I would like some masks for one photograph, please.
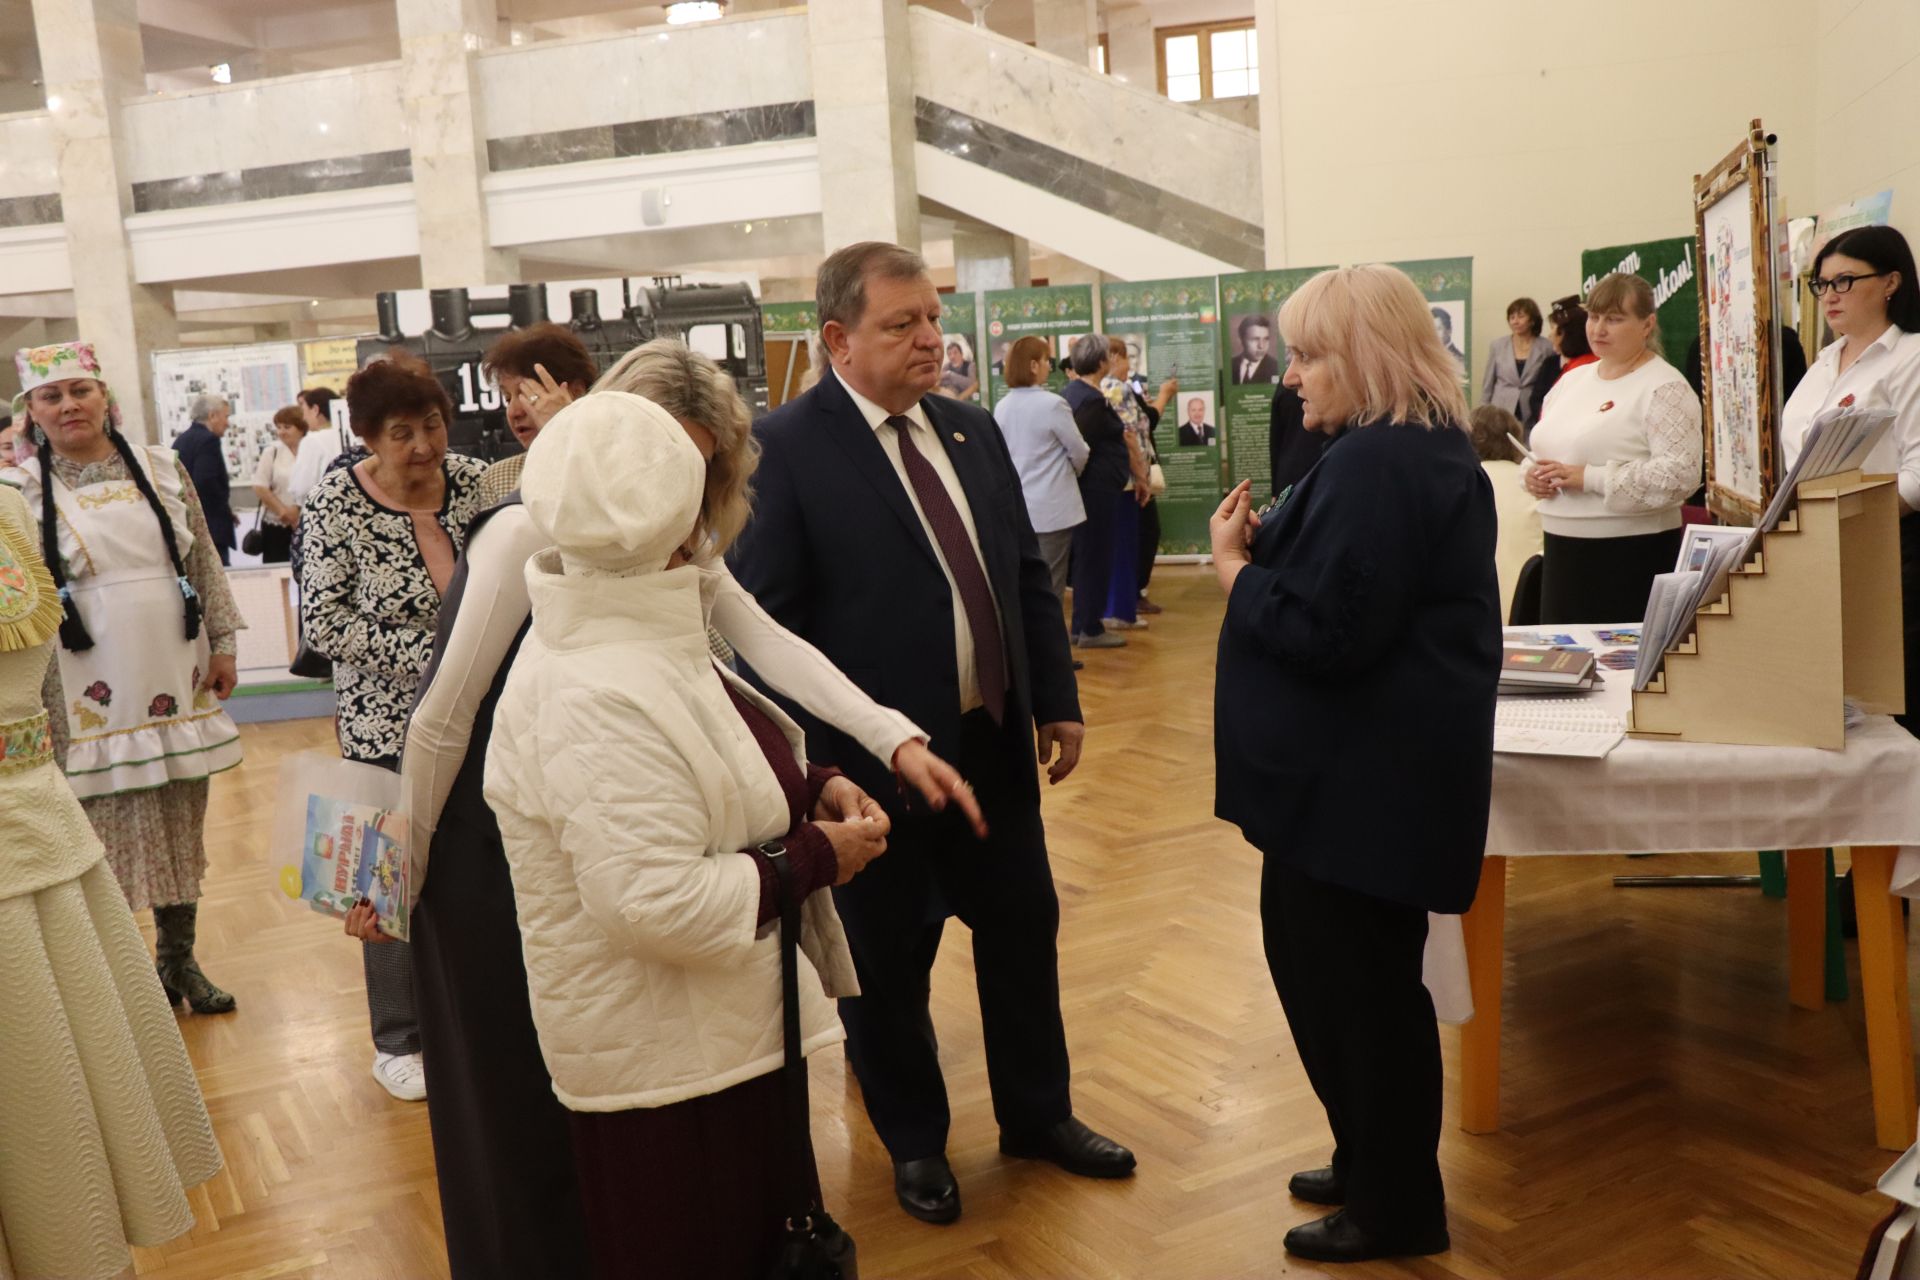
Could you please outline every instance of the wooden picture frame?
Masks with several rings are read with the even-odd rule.
[[[1752,525],[1765,509],[1777,481],[1775,459],[1779,406],[1774,293],[1773,240],[1768,165],[1768,136],[1755,119],[1746,138],[1707,173],[1693,179],[1697,260],[1700,264],[1702,421],[1708,507],[1731,524]]]

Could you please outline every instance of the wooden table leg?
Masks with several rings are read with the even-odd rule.
[[[1468,1133],[1493,1133],[1499,1128],[1500,1052],[1507,858],[1491,856],[1485,857],[1475,903],[1462,920],[1475,1016],[1461,1028],[1461,1126]]]
[[[1885,846],[1852,849],[1853,878],[1859,929],[1859,953],[1878,1146],[1890,1150],[1904,1150],[1913,1140],[1916,1111],[1916,1093],[1905,932],[1900,901],[1891,894],[1891,879],[1897,851]]]
[[[1790,974],[1790,1001],[1796,1007],[1813,1010],[1824,1009],[1824,964],[1826,917],[1824,849],[1793,849],[1786,851]]]

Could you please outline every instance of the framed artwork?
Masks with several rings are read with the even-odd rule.
[[[1778,409],[1772,225],[1767,135],[1756,119],[1746,139],[1712,169],[1694,180],[1697,259],[1705,267],[1700,291],[1704,444],[1708,506],[1730,524],[1752,525],[1764,510],[1776,483],[1774,459]]]

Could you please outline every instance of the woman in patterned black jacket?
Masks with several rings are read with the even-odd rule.
[[[299,570],[303,635],[309,647],[334,661],[339,746],[345,758],[397,770],[415,691],[430,657],[442,597],[472,521],[481,509],[480,482],[486,463],[447,452],[447,428],[453,409],[445,391],[427,368],[401,350],[356,372],[346,388],[350,427],[368,449],[368,457],[329,472],[302,503],[303,553]],[[414,1101],[426,1096],[413,994],[411,953],[405,945],[362,946],[375,1055],[373,1074],[395,1097]]]

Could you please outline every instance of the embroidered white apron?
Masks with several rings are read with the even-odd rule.
[[[55,478],[54,490],[60,552],[78,611],[95,643],[83,653],[58,649],[71,735],[66,771],[73,789],[82,799],[153,788],[177,781],[202,778],[240,764],[242,752],[237,728],[213,693],[198,688],[209,666],[210,648],[204,626],[195,641],[185,640],[184,600],[155,517],[131,478],[69,488]],[[183,563],[192,542],[174,453],[161,445],[133,449],[172,522]],[[40,511],[40,467],[37,458],[20,468],[29,479],[25,494],[32,512]]]

